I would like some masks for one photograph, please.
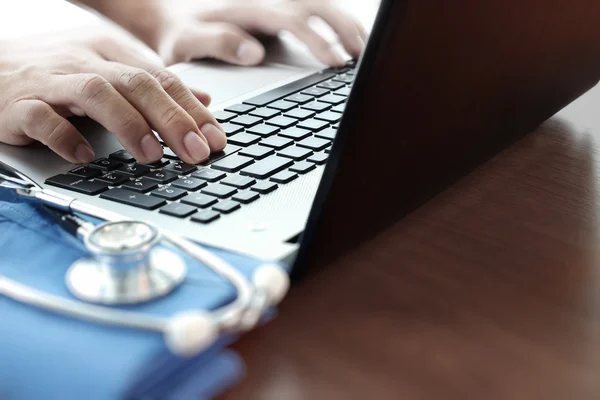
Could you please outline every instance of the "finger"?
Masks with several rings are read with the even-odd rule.
[[[338,36],[342,44],[349,54],[356,58],[362,53],[364,45],[364,39],[361,32],[358,27],[359,23],[350,16],[335,7],[329,3],[317,2],[307,4],[308,10],[311,14],[318,16],[331,26]]]
[[[71,123],[61,116],[48,104],[38,100],[24,100],[14,103],[3,113],[7,117],[2,119],[2,124],[12,137],[27,137],[41,142],[67,161],[74,163],[88,163],[94,161],[94,152],[89,144]],[[23,140],[24,145],[29,140]]]
[[[88,116],[98,122],[115,135],[124,147],[140,162],[154,162],[162,157],[162,148],[144,118],[108,81],[97,74],[76,74],[55,76],[46,84],[47,92],[41,96],[43,100],[53,105],[67,107],[71,109],[80,109]]]
[[[341,56],[336,53],[332,47],[326,40],[310,27],[307,19],[296,19],[299,17],[294,17],[284,28],[294,35],[296,38],[304,43],[315,57],[320,61],[332,67],[341,67],[345,65],[345,63]]]
[[[250,66],[258,64],[264,60],[265,50],[261,43],[246,32],[233,24],[223,23],[202,23],[194,26],[171,40],[170,49],[166,48],[161,50],[173,55],[173,62],[184,62],[189,60],[209,57],[234,64]]]
[[[197,89],[189,87],[191,88],[189,88],[193,95],[206,107],[210,106],[212,100],[211,96],[207,93]]]
[[[211,153],[207,140],[198,127],[215,120],[211,114],[207,111],[196,120],[188,113],[166,92],[158,81],[146,71],[117,63],[103,62],[92,67],[99,74],[105,77],[123,97],[133,105],[150,125],[182,160],[188,163],[197,164],[207,159]],[[172,92],[182,91],[189,92],[185,86],[172,83],[164,83],[170,85]],[[206,110],[195,98],[195,104]],[[184,94],[176,93],[180,98]]]
[[[120,41],[117,43],[112,39],[106,38],[95,42],[93,46],[99,56],[106,60],[120,63],[126,65],[143,69],[149,72],[160,68],[164,68],[164,63],[158,56],[153,57],[140,46],[136,46],[125,41]],[[196,90],[191,91],[201,103],[206,106],[210,105],[211,99],[210,95],[202,91]]]
[[[220,20],[243,27],[246,29],[271,35],[275,35],[282,31],[287,30],[306,45],[316,58],[327,65],[334,66],[342,66],[346,63],[334,50],[327,41],[311,28],[308,22],[310,15],[303,6],[297,5],[286,7],[269,9],[263,8],[257,9],[251,6],[240,6],[232,8],[224,8],[207,14],[207,19],[212,20]]]
[[[161,85],[168,95],[186,111],[194,120],[207,141],[211,151],[221,151],[226,145],[226,135],[216,120],[208,110],[175,74],[165,69],[153,69],[150,73]],[[210,96],[207,101],[210,102]]]
[[[164,67],[163,61],[149,49],[142,45],[139,45],[123,38],[118,40],[110,37],[105,37],[94,41],[91,45],[98,55],[103,59],[147,70]]]

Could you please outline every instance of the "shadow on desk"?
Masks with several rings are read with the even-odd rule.
[[[224,398],[229,399],[583,399],[600,399],[600,284],[598,154],[600,138],[554,118],[375,239],[295,287],[281,308],[281,314],[274,323],[247,336],[236,347],[248,364],[247,380]]]

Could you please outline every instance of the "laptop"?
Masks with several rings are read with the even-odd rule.
[[[145,221],[205,244],[264,259],[286,262],[297,277],[310,265],[318,265],[344,254],[419,206],[553,114],[596,82],[589,75],[567,80],[564,65],[544,63],[539,69],[539,54],[522,50],[536,47],[534,35],[506,29],[505,20],[528,27],[527,12],[517,16],[517,11],[537,7],[535,0],[514,8],[513,15],[502,6],[480,2],[433,2],[383,0],[364,55],[340,69],[289,69],[275,63],[233,74],[230,67],[208,63],[176,65],[173,69],[189,85],[205,88],[204,83],[218,84],[221,89],[208,88],[216,101],[211,109],[226,129],[229,141],[227,148],[199,166],[185,165],[167,147],[162,161],[153,165],[137,165],[111,134],[87,119],[76,122],[93,146],[99,159],[89,166],[72,166],[45,148],[0,146],[0,158],[47,188],[123,215]],[[591,54],[596,49],[581,48],[580,55]],[[501,20],[494,17],[494,10],[504,13]],[[472,15],[481,16],[480,25],[473,22]],[[555,5],[541,7],[550,13]]]

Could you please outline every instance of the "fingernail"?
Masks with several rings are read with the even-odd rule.
[[[95,156],[93,151],[88,145],[84,144],[79,144],[77,148],[75,153],[75,157],[79,162],[83,164],[92,162],[94,160]]]
[[[223,149],[226,145],[227,141],[225,133],[214,125],[210,123],[206,124],[200,129],[202,133],[206,138],[208,142],[209,146],[212,151],[219,151]]]
[[[153,134],[146,134],[142,139],[140,143],[141,148],[144,155],[148,160],[155,161],[159,160],[162,157],[163,153],[162,147]]]
[[[208,146],[200,137],[197,132],[191,131],[185,135],[183,141],[184,145],[187,151],[194,161],[197,163],[201,162],[208,158],[210,154],[210,150]]]
[[[239,47],[237,53],[237,57],[240,62],[245,65],[253,65],[257,64],[261,62],[264,56],[264,52],[263,48],[259,45],[253,42],[247,41],[243,41]]]
[[[335,53],[331,53],[331,65],[335,67],[342,67],[346,64],[343,58],[337,54]]]

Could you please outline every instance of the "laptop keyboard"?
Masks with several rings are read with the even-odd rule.
[[[152,210],[176,218],[207,224],[236,211],[287,184],[327,162],[329,151],[336,134],[354,78],[355,64],[353,60],[343,69],[330,69],[309,76],[214,113],[215,117],[222,125],[228,137],[228,144],[224,151],[214,154],[201,165],[191,165],[184,162],[161,140],[164,150],[163,160],[149,165],[137,163],[124,149],[99,159],[88,165],[80,166],[66,173],[46,179],[46,184],[147,210]]]

